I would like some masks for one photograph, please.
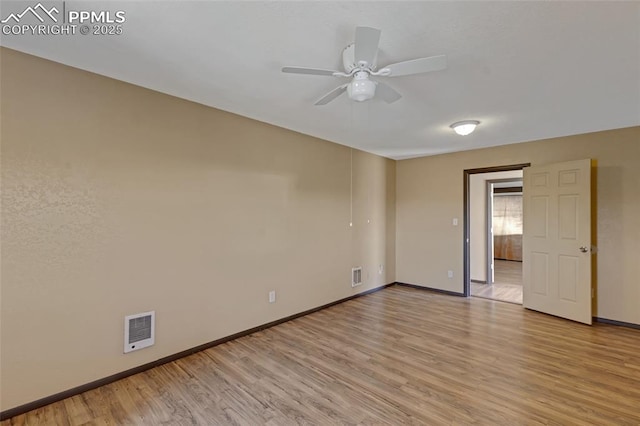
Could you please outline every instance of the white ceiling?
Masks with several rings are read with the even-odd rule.
[[[349,2],[241,2],[142,1],[130,2],[66,1],[66,9],[125,10],[122,36],[2,36],[1,45],[303,133],[392,158],[400,159],[602,130],[640,125],[640,2]],[[391,105],[378,100],[356,103],[343,96],[323,107],[312,103],[345,80],[334,77],[282,74],[280,70],[283,65],[341,69],[340,50],[353,41],[355,26],[369,26],[381,29],[379,66],[414,58],[444,54],[448,56],[447,70],[385,80],[404,97]],[[464,118],[482,121],[475,133],[466,137],[457,136],[447,126]],[[10,9],[3,0],[2,18]]]

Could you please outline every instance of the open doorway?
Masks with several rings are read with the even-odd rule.
[[[486,217],[487,223],[485,228],[487,247],[486,255],[487,269],[486,283],[475,283],[472,274],[471,291],[472,296],[481,297],[513,303],[522,304],[523,298],[522,275],[522,227],[523,223],[522,170],[501,173],[513,176],[508,178],[486,180],[486,194],[487,206]],[[483,178],[491,174],[479,174],[471,178]],[[473,208],[471,214],[474,214]]]
[[[464,295],[522,304],[522,169],[530,164],[516,165],[464,170],[464,204],[465,208],[464,227]]]

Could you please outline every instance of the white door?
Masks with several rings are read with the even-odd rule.
[[[592,324],[591,255],[591,160],[588,159],[524,168],[523,197],[524,220],[523,239],[523,306],[527,308],[588,324]]]

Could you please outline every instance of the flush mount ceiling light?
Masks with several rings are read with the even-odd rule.
[[[449,126],[459,135],[465,136],[468,135],[474,131],[476,127],[480,122],[476,120],[467,120],[454,123]]]

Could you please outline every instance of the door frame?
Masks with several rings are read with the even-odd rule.
[[[469,169],[463,170],[463,235],[463,297],[470,297],[470,189],[470,179],[471,175],[484,173],[521,170],[532,165],[529,163],[516,164]]]

